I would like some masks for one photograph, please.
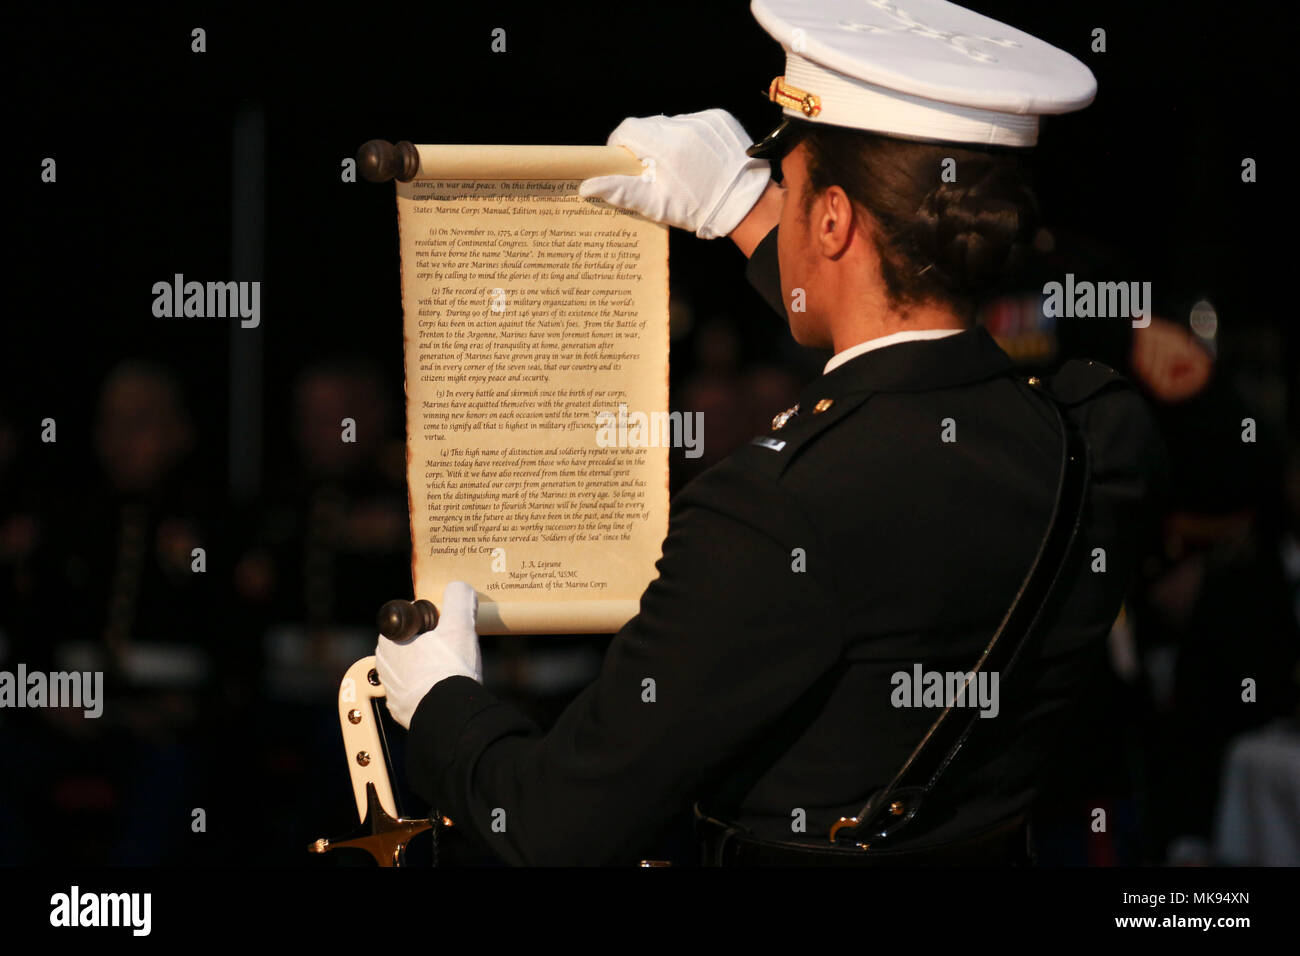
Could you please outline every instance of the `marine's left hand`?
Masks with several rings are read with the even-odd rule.
[[[418,705],[436,683],[453,676],[466,676],[482,682],[481,650],[476,629],[477,596],[470,585],[461,581],[452,581],[445,587],[438,625],[434,629],[398,643],[381,636],[376,649],[377,669],[385,690],[388,710],[400,725],[407,729]]]

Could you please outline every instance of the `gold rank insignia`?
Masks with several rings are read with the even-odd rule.
[[[779,430],[784,427],[791,418],[798,414],[799,410],[799,405],[797,404],[773,417],[771,426],[772,430]]]
[[[833,399],[823,398],[818,401],[815,405],[813,411],[816,414],[824,412],[833,406]]]

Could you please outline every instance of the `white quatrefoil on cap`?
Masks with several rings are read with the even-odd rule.
[[[941,40],[953,49],[979,62],[995,63],[997,58],[967,45],[966,41],[980,41],[1006,48],[1017,48],[1021,45],[1012,39],[943,31],[927,25],[916,19],[889,0],[865,0],[869,5],[881,10],[899,21],[900,26],[890,28],[844,20],[839,21],[840,28],[844,30],[873,33],[910,33],[923,37]]]

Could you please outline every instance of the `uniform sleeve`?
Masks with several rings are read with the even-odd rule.
[[[784,323],[788,320],[781,286],[777,245],[777,227],[773,227],[754,249],[746,265],[746,277],[749,282],[771,307]]]
[[[407,754],[412,786],[420,794],[509,863],[536,865],[631,865],[652,838],[763,735],[840,657],[843,635],[829,569],[794,571],[793,548],[818,553],[813,532],[771,479],[737,474],[718,479],[716,468],[683,490],[674,504],[657,576],[641,598],[640,612],[613,638],[598,679],[578,696],[547,733],[471,679],[456,676],[438,683],[421,702],[412,720]]]

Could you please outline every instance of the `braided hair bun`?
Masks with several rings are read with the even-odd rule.
[[[913,226],[907,233],[908,244],[923,258],[932,263],[938,281],[956,296],[966,298],[990,291],[1016,275],[1025,263],[1038,223],[1038,206],[1034,194],[1017,170],[1009,164],[976,159],[958,165],[958,182],[939,184],[922,199]]]

